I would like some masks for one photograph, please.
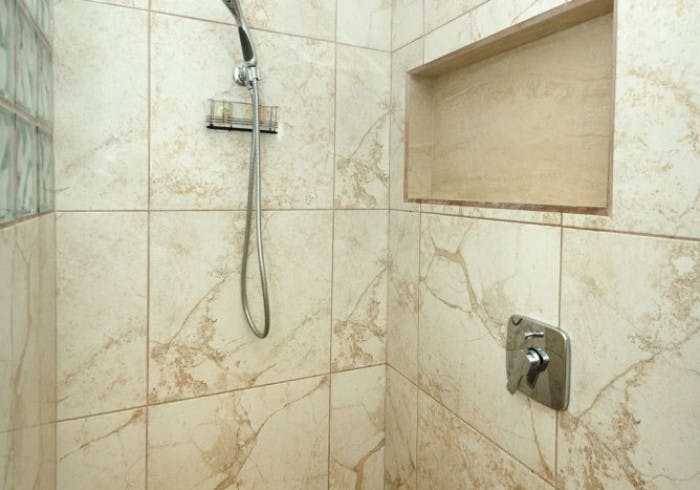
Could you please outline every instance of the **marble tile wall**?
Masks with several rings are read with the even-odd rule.
[[[52,489],[55,485],[56,404],[55,237],[54,191],[52,149],[52,29],[50,0],[0,0],[0,489]]]
[[[383,488],[390,129],[391,113],[391,4],[388,0],[291,2],[272,0],[242,0],[243,8],[256,41],[262,72],[261,103],[280,106],[281,131],[262,138],[263,230],[270,288],[272,328],[269,338],[260,341],[248,331],[239,302],[250,134],[207,131],[204,121],[209,97],[248,101],[247,91],[231,84],[231,68],[242,58],[233,19],[220,0],[189,2],[174,0],[62,0],[55,2],[55,82],[58,296],[58,365],[57,488],[163,489],[258,488],[359,488]],[[261,316],[257,271],[250,267],[250,291],[254,317]]]
[[[700,154],[697,111],[700,101],[700,64],[697,51],[700,4],[689,0],[617,1],[617,73],[612,215],[608,217],[424,205],[402,202],[405,71],[561,4],[564,0],[493,0],[469,2],[426,0],[393,0],[389,229],[385,488],[435,488],[690,489],[700,486],[700,423],[696,413],[700,365],[700,259]],[[571,405],[559,414],[505,390],[504,330],[508,316],[517,311],[560,326],[571,335],[573,352]]]

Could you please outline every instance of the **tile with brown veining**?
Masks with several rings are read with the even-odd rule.
[[[558,284],[559,278],[560,232],[558,228],[445,216],[423,215],[421,241],[421,300],[419,346],[419,380],[420,386],[467,422],[544,478],[550,480],[554,479],[555,412],[518,393],[510,395],[505,386],[505,344],[506,324],[511,314],[519,313],[556,325],[558,314]]]
[[[411,490],[417,488],[416,473],[417,453],[417,402],[418,388],[392,368],[387,366],[386,413],[385,485],[386,490]]]
[[[423,64],[423,40],[419,39],[392,53],[391,99],[390,158],[390,208],[395,209],[416,211],[420,209],[419,204],[404,202],[405,127],[406,107],[406,72]]]
[[[573,338],[571,405],[559,418],[559,467],[558,482],[562,488],[602,489],[606,488],[687,489],[700,487],[700,423],[698,418],[700,371],[700,243],[585,231],[565,231],[563,245],[562,325]]]
[[[148,85],[147,12],[91,2],[63,0],[55,3],[54,67],[56,194],[57,209],[68,210],[146,209],[148,204],[147,103]]]
[[[57,369],[58,414],[60,418],[75,417],[140,405],[145,402],[146,388],[146,365],[145,350],[147,313],[147,264],[148,216],[142,212],[78,213],[59,213],[57,220],[57,265],[58,285],[57,306],[58,346]]]
[[[394,211],[389,212],[389,246],[388,302],[387,335],[387,363],[413,381],[417,382],[417,350],[419,294],[419,261],[420,217],[418,213]]]
[[[338,45],[337,50],[337,75],[335,204],[335,208],[384,208],[388,207],[390,99],[390,54],[361,48]]]
[[[366,490],[373,489],[383,489],[384,448],[385,444],[384,424],[385,420],[384,400],[385,396],[385,365],[332,374],[331,385],[330,464],[330,488],[339,490],[344,489]]]
[[[700,65],[697,28],[700,21],[700,2],[689,0],[635,2],[617,1],[617,63],[612,201],[612,217],[565,215],[565,225],[699,238],[700,234]]]
[[[463,14],[488,1],[489,0],[425,0],[425,6],[424,31],[428,32]]]
[[[392,0],[392,50],[397,50],[406,44],[415,40],[423,35],[423,22],[424,0]]]
[[[334,231],[333,306],[332,367],[333,371],[379,364],[385,362],[386,323],[387,267],[388,217],[385,211],[336,211]]]
[[[512,489],[533,490],[551,490],[552,487],[506,453],[423,392],[419,390],[419,413],[418,488],[427,490],[438,489],[463,490],[479,489],[500,490]]]
[[[244,225],[244,212],[171,212],[153,213],[151,220],[150,391],[150,402],[173,400],[313,375],[327,372],[329,359],[331,245],[332,213],[323,211],[282,211],[265,213],[263,226],[271,315],[271,332],[267,339],[260,341],[248,329],[240,302],[240,272]],[[251,249],[249,257],[249,294],[253,316],[261,329],[262,314],[255,251]]]
[[[387,51],[391,50],[391,15],[392,11],[391,0],[337,0],[337,27],[336,40],[341,43]]]
[[[56,319],[56,218],[55,213],[42,215],[39,219],[39,234],[38,240],[39,252],[39,303],[37,307],[38,329],[39,333],[37,341],[39,380],[39,419],[42,425],[56,421],[56,342],[57,338]]]
[[[142,490],[146,488],[145,468],[146,464],[146,409],[138,409],[57,423],[57,490],[90,489],[133,490]]]
[[[327,489],[328,421],[329,379],[325,376],[278,384],[152,407],[149,416],[149,465],[148,486],[151,490],[266,489]]]
[[[55,485],[55,427],[52,423],[45,425],[30,427],[0,434],[0,484],[3,489],[12,490],[37,489],[53,489]]]
[[[151,74],[153,83],[152,105],[151,189],[152,207],[156,209],[245,209],[248,180],[250,133],[208,130],[204,121],[209,109],[207,100],[211,98],[249,102],[248,91],[231,83],[231,68],[239,58],[237,33],[231,26],[156,14],[152,18]],[[257,31],[255,37],[259,57],[263,67],[260,91],[262,105],[278,105],[281,128],[278,135],[263,135],[261,149],[263,192],[263,206],[269,208],[315,209],[332,207],[332,193],[334,97],[334,47],[331,43]],[[192,48],[184,51],[180,44],[171,42],[174,36]]]
[[[12,329],[11,318],[13,283],[12,267],[14,244],[14,227],[0,228],[0,339],[3,339],[0,343],[0,432],[12,429],[11,414],[13,397],[12,380],[12,343],[7,339],[11,339]]]

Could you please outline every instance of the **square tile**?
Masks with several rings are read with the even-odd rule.
[[[15,74],[14,51],[14,33],[15,29],[14,22],[14,12],[15,4],[14,0],[0,0],[0,96],[10,101],[14,101],[14,82]]]
[[[391,0],[338,0],[337,5],[338,12],[337,17],[337,29],[336,38],[337,42],[387,51],[391,50]]]
[[[17,184],[16,195],[16,216],[20,217],[38,213],[38,169],[37,146],[37,128],[33,125],[17,117],[16,121],[17,143],[16,179]]]
[[[27,19],[22,9],[18,8],[16,10],[16,60],[17,71],[16,78],[16,103],[24,110],[31,115],[35,117],[37,110],[37,83],[38,61],[38,49],[36,33],[30,20]]]
[[[0,107],[0,224],[13,220],[15,215],[15,182],[16,182],[14,157],[15,151],[15,116]]]
[[[424,0],[392,0],[392,7],[393,11],[392,20],[392,50],[398,49],[406,44],[415,40],[423,35],[423,24]]]

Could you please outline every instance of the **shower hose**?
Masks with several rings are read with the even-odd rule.
[[[245,233],[241,271],[241,300],[247,323],[252,332],[259,338],[265,338],[269,334],[270,324],[270,313],[267,280],[263,249],[262,228],[261,193],[260,143],[259,100],[258,85],[256,77],[251,77],[248,86],[250,92],[253,111],[253,125],[248,188]],[[255,207],[255,216],[257,255],[261,286],[264,311],[264,324],[262,330],[256,325],[250,310],[247,291],[247,271],[252,221],[253,207]]]

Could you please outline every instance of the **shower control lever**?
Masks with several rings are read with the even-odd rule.
[[[515,393],[517,390],[523,377],[525,377],[529,386],[534,387],[536,383],[538,375],[546,369],[549,363],[549,357],[547,353],[541,349],[537,348],[531,348],[526,351],[522,350],[521,355],[516,355],[516,360],[514,361],[513,370],[508,378],[507,388],[510,393]]]

